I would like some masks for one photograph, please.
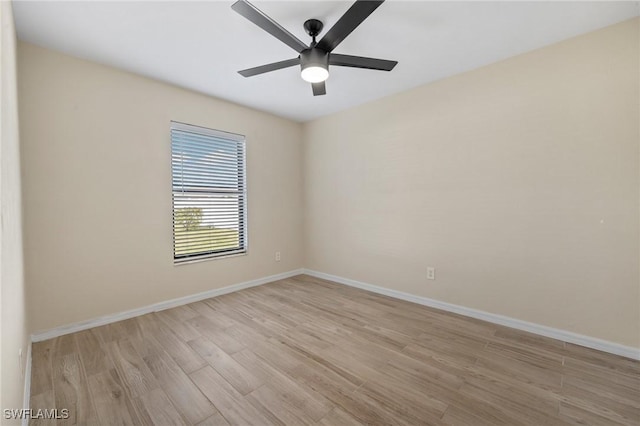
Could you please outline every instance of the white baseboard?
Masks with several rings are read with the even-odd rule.
[[[465,307],[390,289],[354,280],[311,270],[305,269],[304,273],[311,276],[358,288],[380,294],[430,307],[474,318],[547,337],[621,356],[633,359],[640,360],[640,349],[619,344],[571,332],[500,315]]]
[[[256,286],[302,274],[308,275],[403,300],[438,309],[528,332],[633,359],[640,360],[640,349],[626,346],[600,339],[525,321],[428,298],[398,291],[342,277],[307,269],[299,269],[261,278],[166,301],[119,313],[108,315],[77,323],[62,326],[32,334],[31,341],[37,342],[150,313],[159,311]],[[31,356],[31,345],[29,345],[25,370],[25,404],[28,404],[30,382]]]
[[[23,409],[28,410],[30,407],[31,378],[32,360],[32,343],[28,342],[24,375],[25,375],[24,380],[23,406]],[[28,426],[29,419],[25,417],[22,420],[22,426]]]
[[[304,272],[303,268],[290,271],[211,290],[158,303],[114,314],[107,315],[89,320],[57,327],[44,331],[36,332],[31,335],[31,342],[37,342],[42,341],[72,333],[120,321],[153,312],[160,311],[233,292],[302,274]]]

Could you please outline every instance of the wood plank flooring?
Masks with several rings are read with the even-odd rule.
[[[375,425],[585,425],[640,425],[640,362],[452,314],[302,275],[289,279],[33,344],[32,409],[69,408],[70,416],[56,424],[119,425]],[[52,424],[56,421],[33,420],[31,424]]]

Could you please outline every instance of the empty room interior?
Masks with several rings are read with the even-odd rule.
[[[0,211],[1,425],[640,425],[640,2],[276,1],[34,1],[0,0]]]

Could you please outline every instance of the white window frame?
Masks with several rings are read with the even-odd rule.
[[[242,135],[208,128],[174,121],[170,121],[171,180],[172,228],[172,248],[174,265],[181,265],[209,260],[247,255],[248,251],[248,208],[247,185],[247,150],[246,137]],[[223,139],[228,141],[242,144],[242,190],[241,194],[242,198],[242,215],[237,218],[242,221],[242,244],[239,248],[235,249],[176,257],[175,220],[175,214],[176,208],[174,198],[174,187],[173,158],[174,154],[173,145],[173,130],[193,133],[204,136],[210,136],[219,139]]]

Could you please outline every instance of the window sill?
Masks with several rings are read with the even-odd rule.
[[[243,250],[245,251],[228,254],[218,255],[204,256],[200,258],[194,258],[189,260],[177,261],[174,260],[174,266],[179,266],[208,261],[224,259],[232,258],[242,256],[247,256],[247,250]]]

